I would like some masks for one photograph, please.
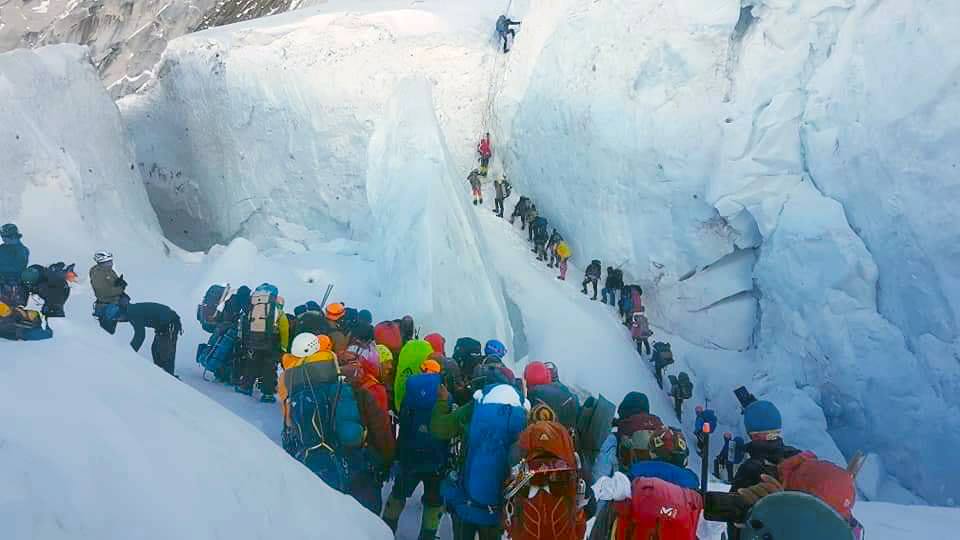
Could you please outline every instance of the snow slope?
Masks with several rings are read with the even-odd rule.
[[[957,446],[958,375],[955,306],[958,289],[948,268],[956,266],[956,228],[948,225],[957,184],[953,151],[957,122],[956,62],[960,61],[953,27],[960,10],[955,2],[926,2],[923,9],[903,3],[866,0],[548,2],[533,0],[497,91],[495,133],[506,168],[574,245],[578,263],[594,258],[616,265],[647,289],[654,321],[691,342],[720,350],[743,350],[749,361],[736,377],[765,396],[824,413],[808,418],[812,426],[824,425],[847,456],[858,448],[877,453],[884,468],[910,489],[933,502],[951,504],[957,501],[958,470],[948,449]],[[714,385],[711,398],[728,410],[735,406],[727,387]],[[936,68],[916,59],[943,57]],[[906,501],[894,486],[885,496]]]
[[[158,253],[164,248],[157,219],[149,201],[118,111],[97,77],[84,48],[60,44],[35,51],[21,50],[0,54],[0,141],[0,169],[4,176],[0,198],[0,216],[19,225],[36,262],[49,264],[57,260],[80,261],[82,270],[94,251],[108,246],[115,250],[135,248]]]
[[[56,339],[37,343],[0,342],[0,390],[0,419],[4,426],[4,444],[0,445],[0,537],[86,540],[135,537],[143,539],[200,538],[261,539],[278,536],[319,537],[332,532],[350,538],[389,538],[389,530],[351,499],[332,490],[251,425],[131,352],[123,336],[109,337],[88,317],[76,315],[77,304],[89,302],[87,295],[71,299],[71,319],[54,321]],[[189,370],[189,351],[196,341],[186,340],[180,344],[180,370]],[[276,407],[269,407],[274,428],[280,420]],[[162,285],[158,295],[171,291]]]
[[[478,240],[477,223],[462,196],[458,172],[451,159],[435,114],[435,107],[430,82],[423,78],[412,77],[398,83],[394,94],[388,102],[384,116],[370,140],[366,190],[375,227],[369,246],[377,255],[376,265],[381,273],[380,308],[395,317],[414,312],[422,326],[450,337],[468,335],[495,336],[510,343],[509,325],[500,288],[481,255],[487,251]]]

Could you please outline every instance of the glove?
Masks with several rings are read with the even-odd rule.
[[[115,280],[114,285],[118,287],[124,287],[124,289],[127,285],[127,283],[124,279],[123,275],[121,275]]]
[[[437,391],[437,396],[438,400],[449,401],[449,392],[445,384],[440,384]]]
[[[751,506],[755,504],[764,497],[771,494],[784,491],[783,485],[776,479],[764,473],[761,477],[761,483],[755,485],[748,488],[740,488],[737,492],[744,501]]]

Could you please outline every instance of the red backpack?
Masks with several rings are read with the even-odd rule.
[[[854,476],[847,470],[827,461],[818,459],[814,453],[807,451],[796,455],[780,463],[778,467],[780,479],[785,489],[791,491],[801,491],[817,497],[826,503],[847,520],[851,520],[853,507],[856,501],[856,492]]]
[[[698,524],[703,507],[702,497],[698,492],[678,486],[658,478],[639,477],[632,481],[632,494],[630,499],[613,503],[617,518],[614,525],[614,537],[618,540],[695,540]]]
[[[392,321],[384,321],[375,326],[374,333],[376,344],[381,344],[387,347],[393,354],[395,359],[397,359],[402,348],[403,344],[402,336],[400,328],[398,324]]]
[[[521,433],[518,443],[524,459],[512,471],[506,490],[505,528],[509,537],[515,540],[578,540],[583,539],[586,531],[586,519],[579,503],[584,495],[586,486],[581,484],[578,468],[578,460],[570,431],[561,424],[551,421],[539,421],[531,424]]]

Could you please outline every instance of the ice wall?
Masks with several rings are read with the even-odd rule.
[[[157,219],[148,199],[117,109],[100,82],[84,48],[71,45],[61,45],[32,50],[21,50],[0,54],[0,157],[0,220],[18,223],[32,254],[32,261],[47,264],[60,260],[79,263],[84,270],[94,250],[150,252],[161,254],[163,247]]]
[[[436,118],[431,86],[427,79],[414,77],[399,82],[370,141],[366,188],[374,223],[370,250],[378,256],[377,264],[384,278],[381,284],[382,309],[396,316],[414,312],[424,328],[440,331],[452,341],[458,336],[473,335],[485,340],[496,337],[509,343],[510,338],[502,293],[481,256],[482,247],[477,235],[477,219],[464,199],[457,173]]]
[[[509,144],[505,159],[509,172],[572,241],[579,262],[595,258],[617,265],[648,289],[654,321],[699,345],[741,350],[755,359],[739,377],[769,397],[788,404],[808,426],[825,425],[842,450],[866,449],[881,454],[883,466],[910,489],[939,504],[957,502],[957,472],[948,448],[956,447],[958,386],[955,309],[959,289],[955,282],[957,228],[948,225],[958,185],[954,155],[957,119],[956,66],[960,59],[952,27],[960,14],[956,3],[930,1],[921,8],[896,2],[843,0],[723,1],[688,0],[675,2],[633,1],[590,3],[533,1],[498,90],[496,138]],[[806,426],[797,444],[830,450]],[[729,400],[727,388],[714,388],[716,401]],[[946,55],[933,68],[922,60]]]
[[[170,43],[157,82],[146,93],[123,100],[120,105],[137,145],[138,162],[167,236],[187,248],[203,248],[242,235],[267,248],[281,235],[285,222],[297,223],[328,237],[366,237],[370,221],[365,192],[368,141],[397,82],[412,73],[427,77],[434,86],[434,101],[440,125],[463,177],[469,170],[484,108],[485,88],[477,84],[493,51],[486,47],[496,8],[479,8],[466,3],[433,3],[434,10],[399,8],[406,3],[390,2],[391,8],[369,3],[357,8],[347,1],[195,34]],[[460,16],[462,10],[472,11],[470,18]]]

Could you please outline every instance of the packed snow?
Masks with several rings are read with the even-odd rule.
[[[120,116],[82,48],[63,46],[0,55],[0,134],[0,165],[10,179],[0,196],[0,218],[18,223],[38,262],[86,260],[105,246],[117,253],[135,299],[169,302],[187,322],[177,365],[182,379],[268,435],[263,437],[203,398],[125,350],[128,331],[106,337],[88,316],[90,288],[79,284],[51,343],[1,345],[12,381],[50,377],[38,357],[67,362],[51,381],[84,418],[70,427],[80,452],[57,449],[27,427],[55,415],[31,393],[29,386],[4,392],[14,436],[5,485],[24,503],[0,512],[14,536],[45,534],[58,523],[68,525],[62,537],[111,537],[111,525],[86,497],[96,472],[118,508],[138,512],[116,526],[145,525],[156,538],[176,536],[190,527],[238,539],[275,529],[276,502],[320,492],[331,519],[357,526],[357,537],[382,537],[386,531],[348,499],[331,492],[268,441],[279,437],[279,411],[202,379],[191,353],[204,336],[192,321],[194,307],[208,284],[276,282],[292,305],[320,297],[327,282],[336,283],[334,298],[372,309],[377,319],[412,313],[424,330],[507,340],[515,368],[532,359],[556,361],[566,383],[617,401],[629,390],[643,390],[668,424],[681,425],[611,309],[583,298],[578,289],[581,270],[593,257],[624,269],[629,281],[642,284],[656,338],[673,342],[678,370],[689,371],[697,387],[681,424],[689,431],[692,404],[707,402],[720,413],[721,430],[742,432],[733,388],[742,383],[783,410],[787,441],[840,463],[859,449],[870,454],[858,484],[865,500],[955,505],[960,476],[952,450],[960,445],[960,367],[957,337],[956,228],[952,226],[958,96],[956,85],[958,5],[933,0],[923,9],[877,0],[613,1],[535,0],[507,3],[511,16],[524,19],[512,53],[500,55],[490,32],[502,7],[450,1],[335,0],[316,7],[173,40],[147,90],[120,102]],[[485,207],[471,208],[464,176],[474,165],[476,140],[488,129],[494,135],[493,175],[506,172],[519,191],[532,197],[543,215],[570,241],[575,255],[566,283],[535,260],[519,234]],[[196,473],[202,501],[234,489],[240,504],[264,519],[261,530],[187,511],[181,524],[146,514],[118,494],[131,470],[151,500],[172,500],[171,514],[190,504],[169,481],[200,467],[190,456],[240,443],[245,452],[223,457],[225,474]],[[860,501],[856,513],[873,539],[952,535],[960,520],[955,510]],[[20,464],[42,460],[54,471],[80,465],[84,475],[62,478],[49,471],[23,477]],[[56,497],[63,507],[18,514],[31,501],[22,492]],[[102,464],[78,461],[104,439],[109,443]],[[318,505],[295,507],[294,527]],[[176,452],[161,454],[157,440],[176,441]],[[935,70],[915,58],[944,57]],[[144,472],[151,456],[167,469]],[[416,536],[404,525],[399,538]]]

